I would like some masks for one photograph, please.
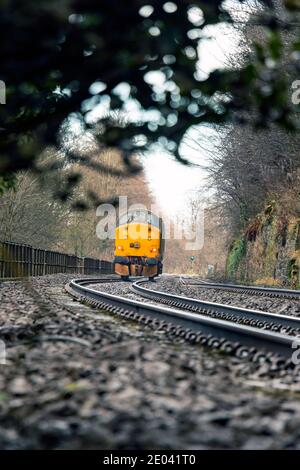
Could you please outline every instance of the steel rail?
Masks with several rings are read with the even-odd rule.
[[[300,300],[300,290],[287,289],[268,287],[263,287],[251,286],[236,284],[216,283],[198,279],[180,277],[181,282],[186,285],[197,286],[201,288],[208,288],[222,290],[231,291],[235,291],[243,293],[265,296],[281,298],[286,298]],[[185,282],[187,281],[193,281],[191,282]]]
[[[67,284],[66,289],[69,293],[81,301],[85,301],[96,307],[106,309],[114,313],[136,320],[141,321],[146,324],[157,322],[157,326],[162,325],[172,324],[176,327],[180,327],[179,331],[182,332],[182,328],[187,329],[189,334],[193,333],[212,336],[215,338],[219,338],[221,342],[227,340],[240,343],[249,347],[262,349],[276,353],[287,357],[292,356],[294,337],[253,327],[237,324],[233,322],[222,320],[191,312],[130,299],[123,296],[111,294],[88,287],[88,279],[76,279]],[[92,284],[98,281],[93,279],[89,281]],[[140,281],[134,285],[142,283],[146,281]]]
[[[197,311],[200,313],[207,313],[214,312],[228,316],[231,322],[234,318],[237,322],[240,319],[247,319],[250,323],[251,326],[258,326],[262,327],[265,325],[271,329],[278,329],[285,328],[284,332],[290,331],[294,333],[294,335],[300,333],[300,318],[291,316],[250,309],[207,301],[192,298],[168,293],[143,287],[142,284],[147,283],[147,280],[140,280],[133,283],[131,287],[131,290],[147,298],[165,302],[172,306]]]

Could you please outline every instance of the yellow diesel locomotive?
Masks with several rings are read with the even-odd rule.
[[[161,218],[149,211],[140,209],[131,210],[121,216],[118,221],[115,234],[115,272],[125,280],[130,276],[144,276],[152,279],[162,273],[162,266],[164,248],[163,229],[163,222]]]

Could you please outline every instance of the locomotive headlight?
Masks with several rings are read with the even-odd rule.
[[[155,253],[156,251],[157,253],[157,248],[154,247],[153,249],[152,247],[150,251]]]
[[[118,251],[119,250],[123,250],[123,248],[120,244],[119,246],[117,246]]]

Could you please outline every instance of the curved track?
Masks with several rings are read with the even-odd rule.
[[[199,288],[208,288],[236,292],[244,293],[254,295],[281,298],[295,299],[300,301],[300,290],[284,289],[280,288],[262,287],[257,287],[244,285],[240,285],[220,283],[216,283],[190,277],[185,277],[181,276],[180,279],[183,284],[193,286],[199,286]]]
[[[150,299],[152,303],[144,301],[130,299],[123,296],[109,294],[109,293],[91,288],[92,284],[100,284],[104,282],[119,282],[119,279],[84,279],[72,280],[66,287],[67,291],[80,301],[84,301],[95,307],[106,309],[113,313],[165,330],[170,331],[177,336],[222,350],[226,352],[239,351],[240,356],[243,350],[245,355],[257,353],[257,349],[262,349],[288,357],[292,356],[295,336],[300,330],[300,319],[292,317],[245,309],[173,295],[146,288],[143,284],[148,281],[142,280],[134,282],[130,288],[137,294]],[[168,306],[160,305],[154,302],[168,304]],[[241,345],[245,344],[246,348],[241,350]]]
[[[147,288],[142,285],[148,281],[140,280],[133,284],[131,289],[138,294],[148,298],[157,300],[162,303],[167,304],[173,307],[194,311],[204,315],[217,317],[224,320],[259,328],[265,329],[295,336],[300,334],[300,318],[292,316],[285,315],[250,309],[212,302],[168,293]]]

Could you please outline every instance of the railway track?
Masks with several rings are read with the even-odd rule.
[[[190,278],[181,276],[180,281],[185,285],[194,286],[198,286],[201,288],[215,289],[242,293],[254,295],[271,297],[292,299],[300,301],[300,290],[284,289],[280,288],[262,287],[258,287],[242,285],[228,284],[223,284],[211,282],[203,280]]]
[[[97,308],[105,309],[122,317],[137,321],[168,332],[173,335],[229,353],[235,353],[240,356],[247,356],[258,357],[269,352],[274,353],[287,357],[291,357],[296,335],[300,334],[300,319],[293,317],[252,310],[193,299],[157,291],[145,287],[146,280],[134,281],[130,288],[134,293],[147,299],[152,302],[131,299],[124,296],[110,294],[104,291],[93,289],[92,285],[108,282],[121,282],[117,279],[84,279],[72,280],[65,288],[72,296]]]

